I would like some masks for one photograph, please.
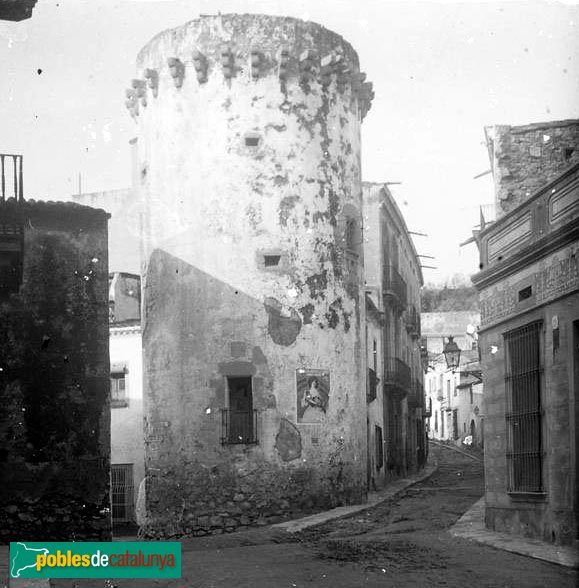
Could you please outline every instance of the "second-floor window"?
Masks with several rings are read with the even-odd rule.
[[[125,366],[113,368],[110,378],[111,398],[111,408],[122,408],[128,406],[127,385],[127,370]]]

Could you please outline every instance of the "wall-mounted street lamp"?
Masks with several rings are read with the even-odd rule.
[[[452,371],[453,375],[457,370],[460,364],[460,358],[461,350],[457,344],[453,339],[453,336],[448,336],[448,340],[444,347],[443,352],[448,368]],[[481,370],[463,370],[458,373],[460,374],[476,378],[479,382],[483,381]]]
[[[443,353],[447,364],[447,367],[454,373],[459,366],[460,362],[460,358],[461,350],[453,339],[453,336],[448,336],[448,340],[443,349]]]

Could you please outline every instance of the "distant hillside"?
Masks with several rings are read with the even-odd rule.
[[[479,311],[479,300],[477,290],[472,286],[462,286],[451,288],[446,286],[442,287],[438,287],[427,285],[421,291],[421,312],[437,312],[460,311]]]

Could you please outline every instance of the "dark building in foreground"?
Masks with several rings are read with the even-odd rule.
[[[579,469],[578,465],[579,383],[579,164],[573,162],[579,121],[568,121],[564,124],[552,122],[553,132],[547,124],[514,128],[512,136],[499,138],[503,145],[516,145],[510,152],[503,151],[502,175],[494,177],[499,195],[516,184],[529,187],[530,196],[523,188],[519,198],[511,191],[515,207],[503,209],[505,213],[478,234],[482,271],[472,278],[480,293],[481,320],[480,341],[485,388],[485,438],[486,526],[494,530],[511,532],[555,543],[573,544],[578,538]],[[558,174],[533,191],[534,178],[524,181],[525,165],[519,155],[542,158],[542,173],[550,177],[549,167],[558,168]],[[567,160],[566,171],[559,171]]]
[[[69,203],[23,201],[20,189],[19,199],[0,197],[0,421],[0,541],[35,540],[103,540],[110,538],[109,472],[110,468],[110,425],[108,327],[107,215],[104,211]]]

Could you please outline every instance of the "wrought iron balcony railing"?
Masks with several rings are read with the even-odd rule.
[[[388,356],[384,358],[384,384],[386,388],[398,394],[406,395],[411,388],[411,371],[409,366],[399,358]]]
[[[418,379],[413,379],[410,391],[407,397],[407,400],[409,408],[422,408],[424,405],[424,390],[423,385]]]
[[[7,198],[13,198],[19,202],[22,202],[24,198],[23,193],[23,156],[14,154],[4,154],[0,153],[0,202],[4,202]]]
[[[432,416],[432,398],[429,398],[424,410],[423,413],[424,418],[431,418]]]
[[[405,316],[405,323],[407,331],[413,338],[420,338],[421,334],[421,329],[420,314],[414,305],[408,306]]]
[[[395,267],[391,265],[385,265],[383,269],[383,288],[384,296],[391,298],[393,302],[403,309],[407,306],[407,284]]]
[[[368,367],[368,385],[367,398],[367,402],[370,402],[376,399],[377,394],[377,390],[379,379],[374,369]]]
[[[229,409],[221,409],[222,425],[221,443],[225,445],[234,444],[258,444],[257,431],[257,410],[250,410],[240,411]]]

